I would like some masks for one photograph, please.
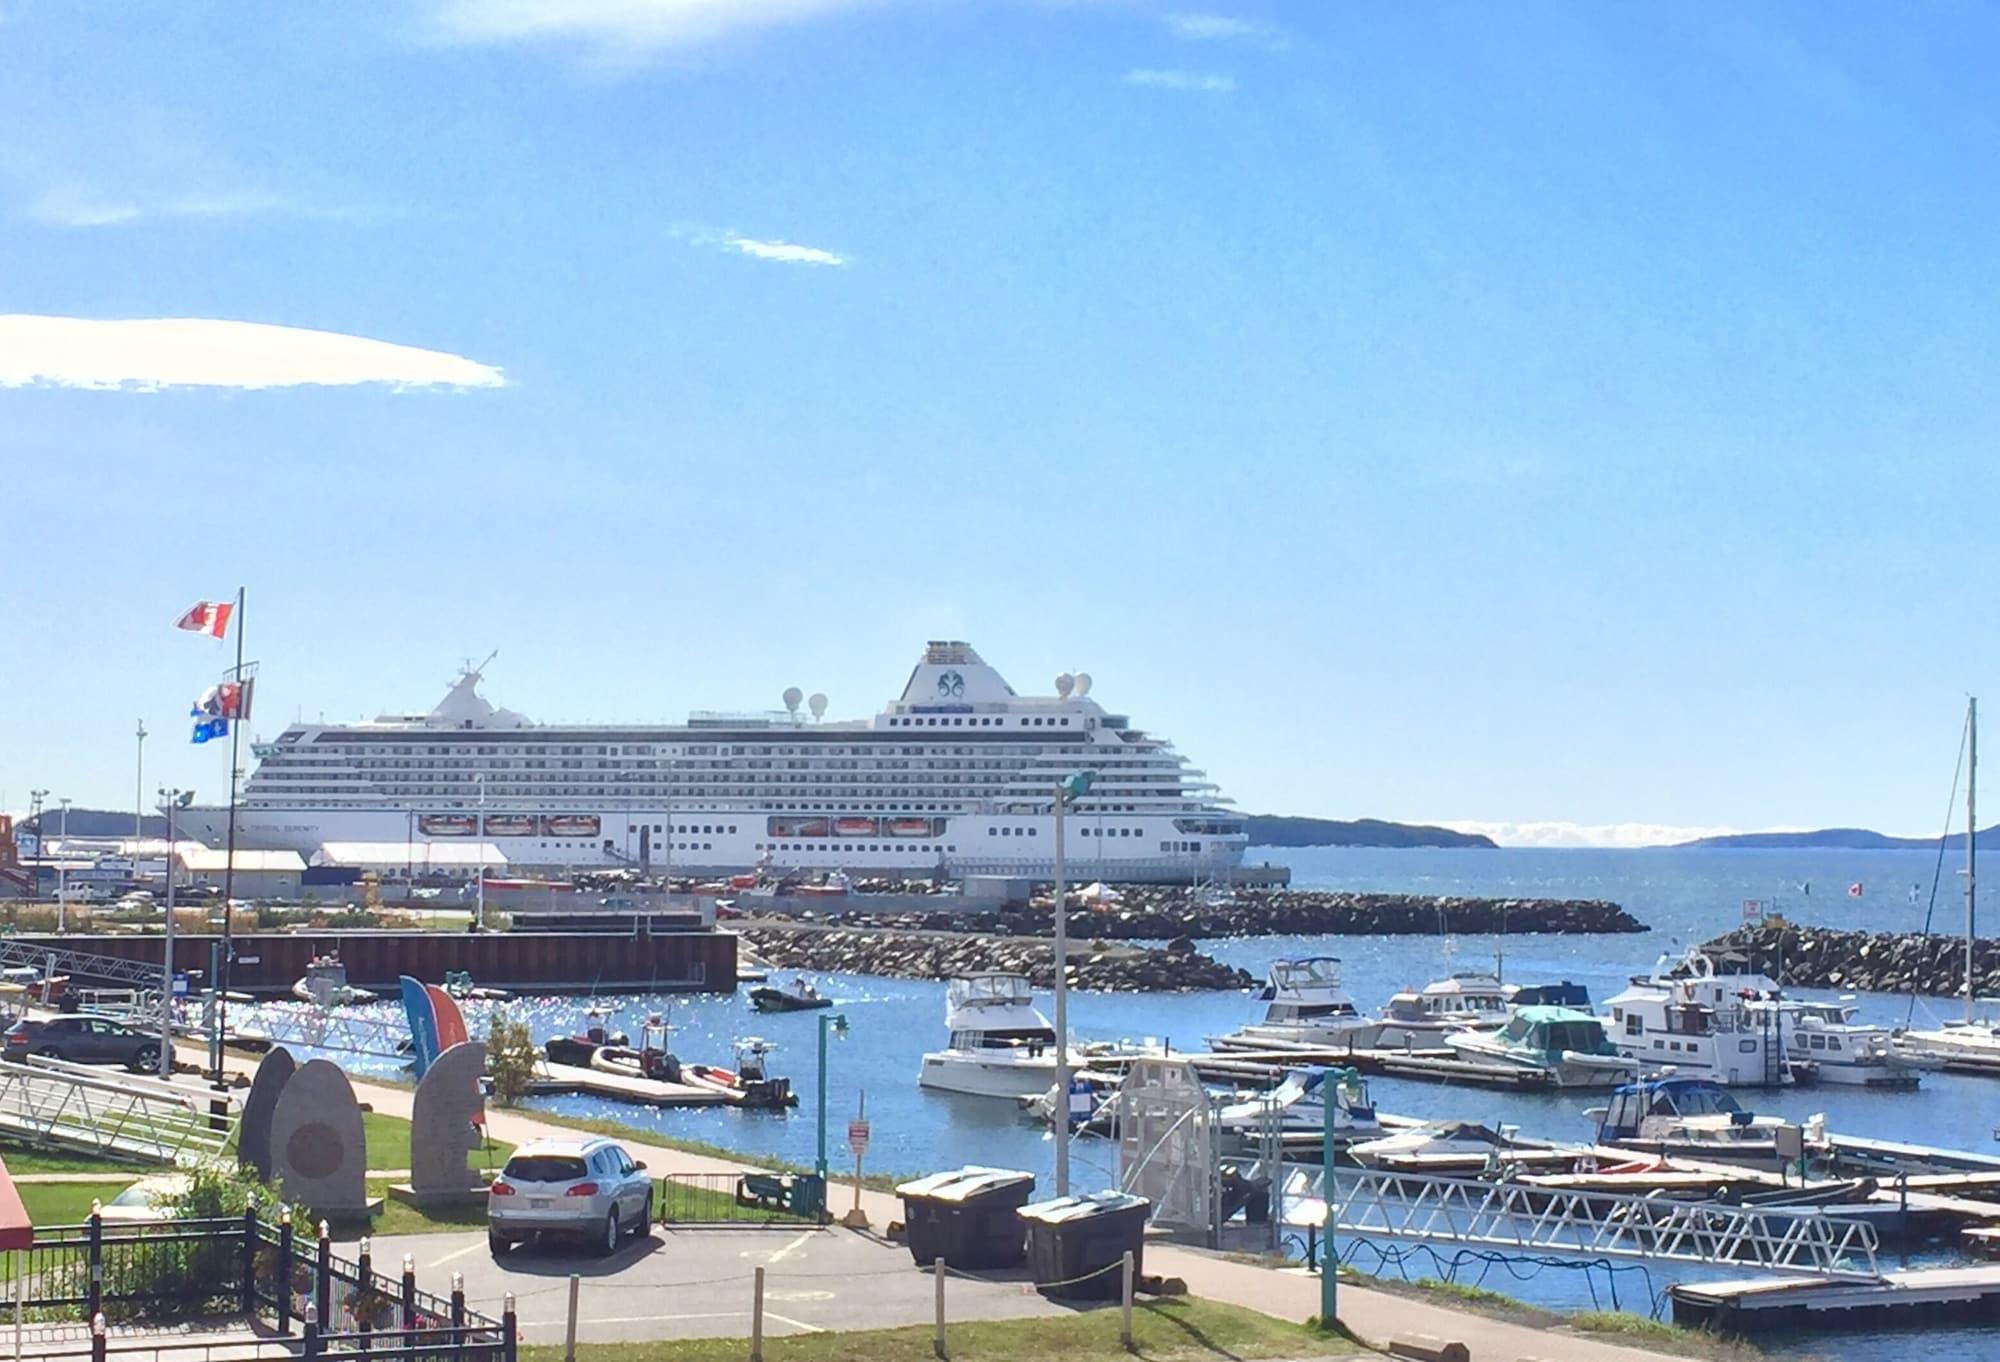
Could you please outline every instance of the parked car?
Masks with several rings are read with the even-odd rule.
[[[488,1189],[489,1245],[496,1254],[505,1252],[512,1244],[546,1233],[580,1240],[605,1256],[615,1252],[625,1237],[650,1235],[653,1185],[643,1162],[634,1161],[620,1145],[602,1137],[580,1137],[534,1141],[517,1149]]]
[[[137,1073],[155,1073],[161,1069],[162,1047],[158,1032],[147,1033],[110,1018],[75,1013],[44,1020],[25,1018],[15,1022],[4,1034],[4,1056],[17,1062],[31,1055],[55,1058],[85,1064],[117,1064]]]
[[[145,1224],[163,1222],[173,1217],[169,1203],[185,1194],[192,1180],[186,1173],[168,1173],[140,1179],[101,1206],[101,1217],[106,1224]]]

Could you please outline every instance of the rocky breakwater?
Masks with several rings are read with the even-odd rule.
[[[753,952],[774,969],[849,973],[942,980],[965,974],[997,970],[1024,974],[1039,988],[1053,985],[1053,952],[1050,940],[948,932],[889,930],[879,928],[744,922],[733,925]],[[1164,951],[1078,939],[1071,942],[1068,978],[1071,988],[1109,992],[1181,992],[1243,990],[1254,985],[1250,974],[1195,952],[1191,942],[1179,942]]]
[[[1470,898],[1320,890],[1238,890],[1222,901],[1205,902],[1184,889],[1130,888],[1105,901],[1071,902],[1072,935],[1103,940],[1165,940],[1282,935],[1584,934],[1638,933],[1650,930],[1615,903],[1599,900]],[[1050,931],[1052,912],[1045,898],[1029,906],[979,912],[923,912],[888,915],[838,914],[840,922],[941,932],[1044,936]]]
[[[1873,992],[1962,996],[1965,976],[1965,945],[1962,937],[1836,930],[1790,923],[1780,918],[1770,918],[1708,941],[1702,949],[1719,962],[1738,962],[1781,983],[1795,986]],[[1976,998],[2000,993],[2000,940],[1980,939],[1975,941],[1973,967]]]

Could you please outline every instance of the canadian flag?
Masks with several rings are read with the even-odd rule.
[[[232,603],[212,603],[204,601],[195,603],[177,622],[177,627],[182,630],[206,633],[215,638],[220,639],[226,636],[229,620],[234,608]]]
[[[1860,882],[1853,882],[1848,887],[1847,893],[1850,898],[1862,898],[1864,891],[1864,885]]]

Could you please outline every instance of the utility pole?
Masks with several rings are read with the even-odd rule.
[[[1969,1024],[1974,1018],[1974,961],[1976,898],[1976,834],[1977,724],[1977,701],[1975,696],[1968,701],[1967,859],[1966,876],[1966,978],[1965,1019]]]
[[[1056,1045],[1055,1164],[1056,1197],[1069,1196],[1070,1094],[1071,1069],[1067,1012],[1067,940],[1064,844],[1064,815],[1066,803],[1083,795],[1093,779],[1090,772],[1078,772],[1059,780],[1054,792],[1054,984]]]
[[[58,861],[58,935],[62,934],[66,929],[66,861]],[[59,837],[66,842],[67,820],[67,811],[72,801],[67,797],[62,797],[58,800],[61,807],[61,829]]]
[[[167,817],[166,899],[164,929],[162,1019],[162,1077],[172,1077],[173,1038],[175,919],[175,814],[178,808],[185,806],[184,791],[162,787],[159,792]]]
[[[142,718],[138,721],[136,730],[137,748],[135,779],[135,819],[134,836],[135,842],[143,839],[143,743],[148,734]],[[135,862],[139,853],[136,846],[134,850]]]

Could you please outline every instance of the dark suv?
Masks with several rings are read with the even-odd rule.
[[[22,1019],[9,1028],[4,1035],[4,1056],[16,1061],[35,1055],[88,1064],[116,1064],[138,1073],[157,1073],[161,1067],[162,1050],[160,1034],[144,1032],[116,1020],[88,1015],[65,1015],[46,1020]]]

